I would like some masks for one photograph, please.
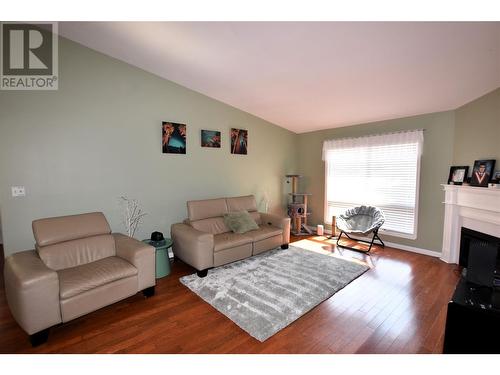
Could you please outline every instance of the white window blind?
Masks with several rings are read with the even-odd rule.
[[[416,238],[420,158],[423,142],[423,130],[412,131],[356,138],[349,138],[325,141],[323,147],[323,159],[326,165],[325,187],[326,197],[325,222],[331,223],[332,215],[338,215],[342,213],[348,208],[360,205],[366,205],[377,206],[383,210],[386,220],[381,230],[388,234],[410,238]]]

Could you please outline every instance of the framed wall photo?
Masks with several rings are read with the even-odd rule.
[[[239,154],[246,155],[248,146],[248,130],[232,128],[231,131],[231,154]]]
[[[201,147],[216,148],[221,148],[221,132],[219,131],[205,130],[201,130]]]
[[[162,153],[186,154],[186,142],[187,126],[184,124],[169,122],[162,122]]]
[[[500,171],[496,171],[493,175],[493,177],[491,181],[491,182],[499,184],[500,182]]]
[[[493,173],[495,164],[495,160],[476,160],[473,169],[471,179],[471,186],[487,187]]]
[[[448,184],[458,185],[462,185],[468,175],[468,171],[469,167],[467,166],[452,166],[451,168],[450,166],[450,171],[448,180]]]

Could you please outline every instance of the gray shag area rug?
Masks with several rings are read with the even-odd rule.
[[[179,278],[182,283],[252,336],[261,342],[267,339],[340,290],[369,269],[369,266],[291,246],[287,250],[275,249],[259,255],[210,270],[205,278],[200,278],[195,274]]]

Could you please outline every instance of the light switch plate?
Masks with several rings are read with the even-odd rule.
[[[25,186],[12,186],[11,189],[12,193],[12,197],[22,197],[26,196]]]

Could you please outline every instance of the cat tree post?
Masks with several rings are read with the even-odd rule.
[[[307,223],[307,217],[311,214],[308,211],[308,197],[312,194],[306,193],[298,193],[298,179],[303,176],[297,175],[286,175],[288,183],[291,183],[292,189],[291,193],[288,194],[291,196],[291,201],[288,205],[288,214],[292,220],[292,226],[291,230],[292,234],[297,235],[304,235],[313,234],[313,232],[308,228]]]

